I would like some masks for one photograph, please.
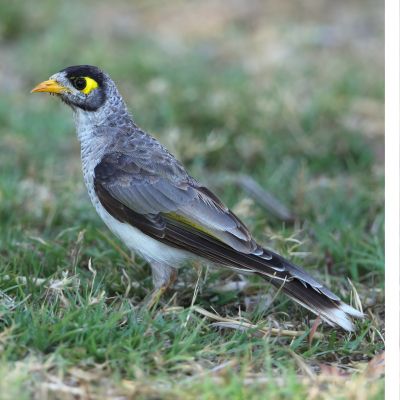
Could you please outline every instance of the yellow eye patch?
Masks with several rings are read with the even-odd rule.
[[[88,94],[96,88],[98,87],[98,83],[93,79],[89,77],[71,77],[70,80],[73,86],[78,90],[87,95]]]
[[[88,94],[93,90],[98,87],[98,83],[93,79],[89,77],[85,77],[83,78],[86,82],[86,86],[81,90],[84,94]]]

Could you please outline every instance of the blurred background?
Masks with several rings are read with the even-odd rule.
[[[11,376],[11,363],[31,353],[48,365],[93,367],[93,362],[109,363],[108,374],[124,379],[148,378],[160,374],[174,374],[180,383],[180,361],[198,359],[200,367],[219,368],[217,363],[237,357],[240,366],[249,355],[249,372],[259,373],[269,353],[253,351],[264,344],[243,334],[223,335],[191,317],[192,330],[199,333],[200,340],[181,349],[180,345],[162,345],[191,331],[182,329],[186,316],[162,316],[170,325],[155,324],[152,318],[126,324],[126,315],[135,315],[136,306],[152,288],[149,268],[138,258],[131,269],[127,251],[114,240],[91,207],[81,175],[80,152],[70,109],[53,97],[29,93],[33,86],[69,65],[94,64],[108,72],[117,84],[138,125],[155,136],[181,160],[192,175],[209,185],[248,225],[262,243],[283,253],[324,281],[347,301],[351,301],[348,277],[354,282],[368,318],[359,336],[345,339],[336,332],[311,349],[303,335],[290,346],[309,361],[341,362],[345,367],[355,360],[368,360],[382,350],[384,253],[383,233],[384,211],[384,3],[375,0],[235,1],[130,1],[126,0],[68,1],[37,0],[28,2],[0,0],[0,300],[0,327],[6,326],[8,334],[2,333],[0,375]],[[310,314],[283,299],[276,301],[263,282],[239,277],[229,271],[211,270],[200,281],[200,293],[196,302],[209,310],[210,304],[222,315],[242,315],[255,322],[260,316],[289,329],[308,329]],[[241,174],[248,176],[290,210],[295,220],[284,221],[272,215],[243,185],[238,188],[231,178]],[[197,272],[187,267],[180,274],[173,304],[188,307],[192,301]],[[284,343],[272,342],[273,359],[284,360],[278,377],[294,363]],[[143,336],[156,330],[155,342],[132,352]],[[25,378],[10,386],[8,377],[0,388],[3,394],[23,385]],[[241,278],[242,290],[227,292],[225,284]],[[182,377],[193,368],[190,363],[182,363]],[[38,277],[44,285],[30,281]],[[353,386],[358,397],[359,384]]]

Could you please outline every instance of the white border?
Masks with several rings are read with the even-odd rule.
[[[386,95],[385,102],[385,205],[385,244],[386,276],[385,280],[386,292],[386,369],[386,378],[385,391],[387,399],[399,399],[400,358],[399,353],[399,274],[400,265],[399,260],[399,175],[400,168],[399,159],[399,138],[400,134],[399,121],[400,108],[399,91],[399,0],[386,0],[385,5],[385,91]]]

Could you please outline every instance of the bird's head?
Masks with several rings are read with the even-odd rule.
[[[90,112],[99,110],[111,96],[111,94],[118,94],[113,81],[105,73],[95,66],[85,65],[79,65],[66,68],[53,75],[47,80],[37,85],[31,92],[46,92],[60,97],[63,101],[74,109],[79,109]]]

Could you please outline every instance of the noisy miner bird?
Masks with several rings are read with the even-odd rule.
[[[111,231],[124,242],[129,249],[140,254],[151,266],[156,299],[175,279],[177,268],[186,260],[201,258],[243,273],[253,273],[265,278],[299,304],[316,314],[332,326],[337,325],[350,332],[355,329],[350,317],[362,318],[363,314],[347,304],[302,269],[278,254],[259,245],[241,220],[231,211],[205,186],[189,175],[181,163],[163,146],[154,138],[136,125],[128,111],[125,103],[112,79],[98,67],[87,65],[67,67],[35,87],[31,92],[46,92],[55,95],[72,108],[78,137],[81,147],[81,155],[84,179],[91,200],[97,212]]]

